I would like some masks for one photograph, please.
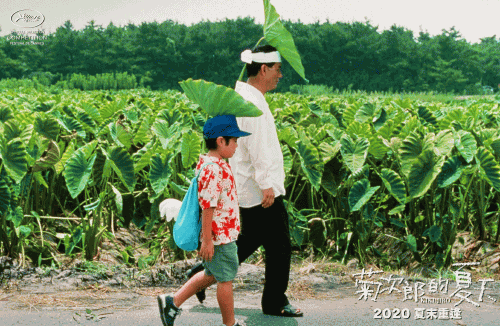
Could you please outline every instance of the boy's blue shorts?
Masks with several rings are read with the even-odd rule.
[[[235,241],[230,243],[221,245],[214,245],[214,254],[210,262],[204,261],[203,265],[205,269],[205,274],[208,276],[214,276],[217,282],[220,283],[231,281],[235,278],[237,273],[238,269],[239,262],[237,254],[237,246]]]

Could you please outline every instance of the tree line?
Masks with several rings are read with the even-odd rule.
[[[200,78],[231,87],[235,84],[243,65],[239,59],[241,51],[253,47],[262,35],[262,25],[256,24],[253,18],[248,17],[214,22],[204,21],[188,26],[171,21],[143,23],[138,26],[131,24],[119,27],[111,23],[106,27],[90,22],[81,30],[76,30],[69,20],[37,44],[19,45],[13,34],[0,38],[0,79],[13,78],[29,78],[40,76],[54,84],[74,74],[94,75],[112,73],[128,73],[136,77],[139,84],[156,89],[180,89],[178,82],[190,78]],[[463,94],[475,94],[484,84],[496,88],[500,83],[500,40],[493,36],[484,38],[478,43],[468,43],[454,27],[434,37],[423,31],[416,35],[410,30],[394,25],[389,29],[381,31],[369,22],[331,22],[308,24],[300,22],[284,21],[284,25],[292,34],[304,65],[306,76],[312,84],[323,85],[341,90],[349,89],[371,91],[413,92],[430,91]],[[288,64],[284,62],[282,79],[277,90],[288,91],[292,85],[300,85],[305,83]]]

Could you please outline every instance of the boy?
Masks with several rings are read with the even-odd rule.
[[[236,240],[240,231],[239,207],[237,198],[235,181],[229,164],[223,160],[232,157],[237,147],[237,138],[251,135],[249,133],[241,131],[238,127],[235,116],[231,115],[221,115],[208,120],[204,126],[203,134],[208,151],[207,155],[200,155],[200,159],[197,165],[197,172],[206,163],[210,162],[214,163],[205,166],[198,179],[198,197],[202,212],[201,248],[199,254],[203,260],[205,271],[201,271],[188,280],[173,296],[161,295],[157,297],[162,321],[164,326],[172,326],[181,309],[179,307],[191,296],[217,281],[217,298],[223,319],[223,324],[227,326],[244,326],[243,322],[234,320],[234,304],[232,286],[232,281],[236,275],[239,264],[237,254]]]

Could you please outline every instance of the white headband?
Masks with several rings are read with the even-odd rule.
[[[241,53],[241,61],[246,62],[244,63],[251,64],[252,62],[265,63],[270,63],[281,62],[281,57],[279,52],[277,51],[266,53],[262,52],[254,53],[253,54],[251,50],[247,49]]]

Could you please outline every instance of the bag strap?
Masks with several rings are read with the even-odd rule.
[[[196,178],[197,180],[199,176],[205,166],[212,164],[219,165],[213,162],[207,162],[209,163],[205,163],[204,166],[203,164],[199,171],[197,175],[196,174]]]

